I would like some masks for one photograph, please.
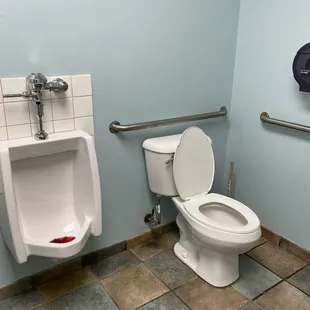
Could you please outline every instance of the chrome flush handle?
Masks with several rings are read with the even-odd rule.
[[[167,165],[173,162],[174,160],[174,154],[173,154],[170,159],[169,158],[166,162]]]

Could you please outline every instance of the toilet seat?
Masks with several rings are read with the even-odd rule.
[[[174,157],[173,172],[175,184],[180,197],[184,201],[183,204],[185,210],[189,216],[204,225],[219,231],[237,234],[248,234],[258,230],[260,226],[259,220],[254,212],[242,203],[228,197],[217,194],[209,194],[213,183],[215,169],[214,156],[210,140],[200,128],[194,127],[189,127],[182,135]],[[209,204],[218,208],[224,207],[228,213],[232,211],[238,214],[230,218],[230,223],[228,226],[223,217],[218,221],[214,220],[203,214],[200,208]],[[245,220],[246,224],[239,223],[238,220]],[[235,225],[230,225],[233,221]]]
[[[217,194],[203,194],[192,198],[189,200],[184,202],[184,208],[189,215],[202,224],[210,227],[217,230],[226,232],[230,232],[236,234],[248,234],[254,232],[259,229],[260,225],[260,221],[254,212],[245,205],[235,200],[225,196]],[[225,208],[229,208],[239,213],[247,222],[247,224],[239,227],[233,228],[229,228],[214,220],[203,214],[199,209],[203,206],[207,205],[209,204],[221,206]]]

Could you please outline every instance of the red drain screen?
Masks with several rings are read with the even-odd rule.
[[[77,237],[71,236],[66,236],[64,237],[56,238],[49,242],[52,243],[67,243],[72,241]]]

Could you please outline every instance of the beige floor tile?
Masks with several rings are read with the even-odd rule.
[[[41,285],[37,288],[43,299],[48,302],[67,293],[71,292],[81,287],[93,282],[97,279],[90,270],[89,267],[87,267],[76,271],[72,273],[55,279],[47,283]]]
[[[252,249],[253,249],[259,246],[260,245],[261,245],[268,241],[266,238],[262,237],[258,240],[257,241],[253,246]]]
[[[255,303],[257,305],[262,309],[267,310],[310,310],[310,298],[306,295],[286,282],[283,282],[278,285],[256,300]]]
[[[216,288],[210,285],[198,277],[197,279],[189,281],[188,283],[175,290],[175,292],[179,298],[185,302],[192,310],[223,310],[221,309],[230,310],[235,310],[239,309],[249,301],[244,297],[235,291],[232,287],[220,288]]]
[[[267,242],[249,252],[248,255],[272,271],[281,277],[285,278],[291,275],[296,271],[300,269],[306,265],[306,262],[282,249],[281,249],[270,242]]]
[[[164,251],[172,248],[178,240],[179,239],[178,232],[169,232],[156,238],[140,244],[132,248],[131,250],[139,259],[144,260],[145,260],[154,256]]]
[[[101,284],[122,310],[128,310],[135,309],[144,304],[160,296],[169,290],[157,277],[156,278],[147,267],[142,264],[136,266],[127,268],[111,276],[101,280]]]

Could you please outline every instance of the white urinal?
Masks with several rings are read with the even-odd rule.
[[[97,236],[101,234],[102,228],[101,203],[100,181],[94,144],[91,136],[80,130],[62,133],[51,134],[48,140],[36,141],[31,137],[0,142],[0,171],[2,190],[4,194],[0,195],[0,219],[1,231],[8,247],[18,262],[23,264],[29,255],[33,255],[57,258],[64,258],[72,256],[82,250],[90,234]],[[76,238],[68,243],[51,243],[52,239],[71,236]]]

